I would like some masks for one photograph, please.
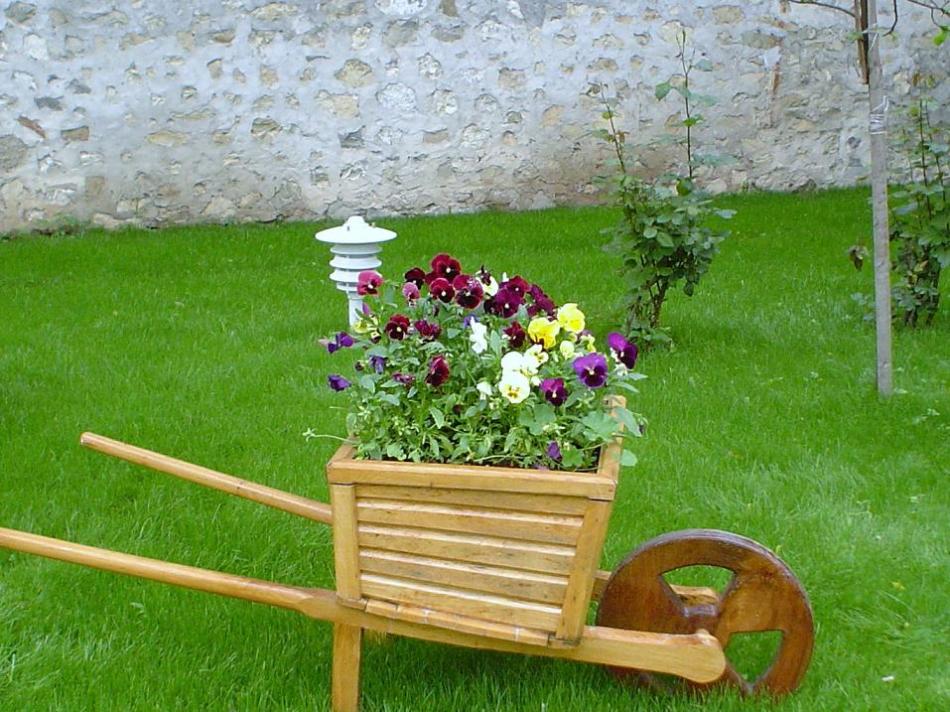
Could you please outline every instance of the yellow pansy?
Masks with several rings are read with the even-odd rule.
[[[530,322],[527,330],[530,338],[533,342],[541,344],[546,349],[550,349],[555,345],[556,339],[561,327],[558,322],[549,320],[545,317],[536,317]]]
[[[559,324],[568,332],[576,334],[584,330],[585,326],[585,316],[582,311],[578,308],[576,303],[567,303],[558,308],[557,316]]]

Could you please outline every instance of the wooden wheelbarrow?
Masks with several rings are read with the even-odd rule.
[[[786,694],[798,686],[809,663],[813,640],[813,620],[807,596],[790,570],[774,554],[752,540],[715,530],[688,530],[660,536],[637,548],[612,572],[597,570],[619,468],[605,453],[597,473],[586,476],[470,467],[353,460],[351,448],[343,445],[327,466],[332,506],[321,503],[87,432],[80,442],[91,449],[334,527],[337,590],[291,586],[151,559],[0,528],[0,547],[287,609],[333,624],[332,705],[336,712],[358,710],[362,631],[367,630],[472,648],[559,658],[604,665],[628,682],[664,687],[675,683],[702,690],[721,685],[736,685],[742,693]],[[755,680],[745,680],[727,659],[724,650],[735,633],[779,631],[782,639],[770,667]],[[689,566],[721,567],[733,573],[725,589],[669,585],[663,574]],[[590,602],[599,602],[595,625],[586,624]]]

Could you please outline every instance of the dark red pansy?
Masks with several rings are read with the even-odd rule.
[[[528,292],[532,299],[532,303],[527,310],[530,316],[534,317],[543,312],[549,316],[554,316],[556,309],[555,304],[538,285],[534,284],[529,287]]]
[[[407,334],[410,323],[408,317],[400,314],[393,315],[384,327],[385,334],[394,340],[403,340]]]
[[[516,321],[502,331],[507,338],[512,349],[518,349],[524,344],[526,337],[526,333],[522,326],[519,322]]]
[[[500,284],[500,289],[507,289],[515,293],[519,298],[523,299],[529,288],[528,284],[521,276],[517,275]]]
[[[404,281],[413,283],[420,288],[426,283],[426,272],[418,267],[413,267],[404,274]]]
[[[393,380],[407,387],[411,386],[415,381],[415,376],[411,374],[407,374],[398,372],[392,375]]]
[[[460,275],[454,279],[453,285],[456,290],[456,302],[461,306],[467,309],[473,309],[481,303],[484,295],[484,290],[478,279],[467,275]]]
[[[432,341],[438,338],[441,333],[441,327],[436,323],[430,322],[421,318],[414,323],[414,327],[421,338],[425,341]]]
[[[441,277],[437,277],[429,286],[430,294],[443,302],[447,303],[451,302],[455,295],[455,290],[448,279]]]
[[[458,260],[445,253],[440,253],[433,258],[431,262],[432,272],[438,277],[442,277],[450,281],[461,273],[461,266]]]
[[[448,380],[450,373],[449,365],[446,359],[441,355],[437,355],[431,359],[425,382],[434,388],[438,388]]]
[[[507,318],[515,315],[522,304],[522,299],[514,292],[506,288],[501,288],[491,300],[491,313]]]

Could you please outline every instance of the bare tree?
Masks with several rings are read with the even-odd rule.
[[[877,387],[880,395],[889,396],[893,391],[892,340],[890,265],[887,186],[888,182],[886,113],[888,106],[888,99],[883,87],[879,41],[882,35],[892,33],[897,28],[901,2],[927,9],[935,26],[940,30],[935,42],[940,45],[946,37],[950,20],[950,0],[891,0],[893,16],[892,25],[886,31],[878,25],[877,0],[853,0],[850,8],[832,1],[808,0],[788,0],[794,4],[818,6],[839,12],[851,17],[855,25],[859,62],[863,79],[868,88],[874,258]]]

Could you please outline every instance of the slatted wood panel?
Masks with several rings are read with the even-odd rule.
[[[604,450],[596,473],[548,473],[487,467],[358,461],[343,447],[327,468],[332,486],[347,485],[354,494],[356,526],[353,536],[339,537],[337,545],[357,548],[358,587],[366,610],[390,617],[541,645],[574,645],[583,629],[618,474],[620,447],[618,441]]]
[[[360,553],[360,569],[364,572],[391,575],[406,579],[450,585],[456,587],[533,601],[558,605],[564,600],[568,582],[568,576],[557,576],[520,570],[423,557],[364,548]]]
[[[358,501],[358,520],[362,523],[368,523],[401,526],[413,526],[469,534],[485,534],[504,538],[572,545],[577,541],[583,518],[538,513],[503,511],[488,508],[453,505],[421,504],[410,502],[374,499]]]

